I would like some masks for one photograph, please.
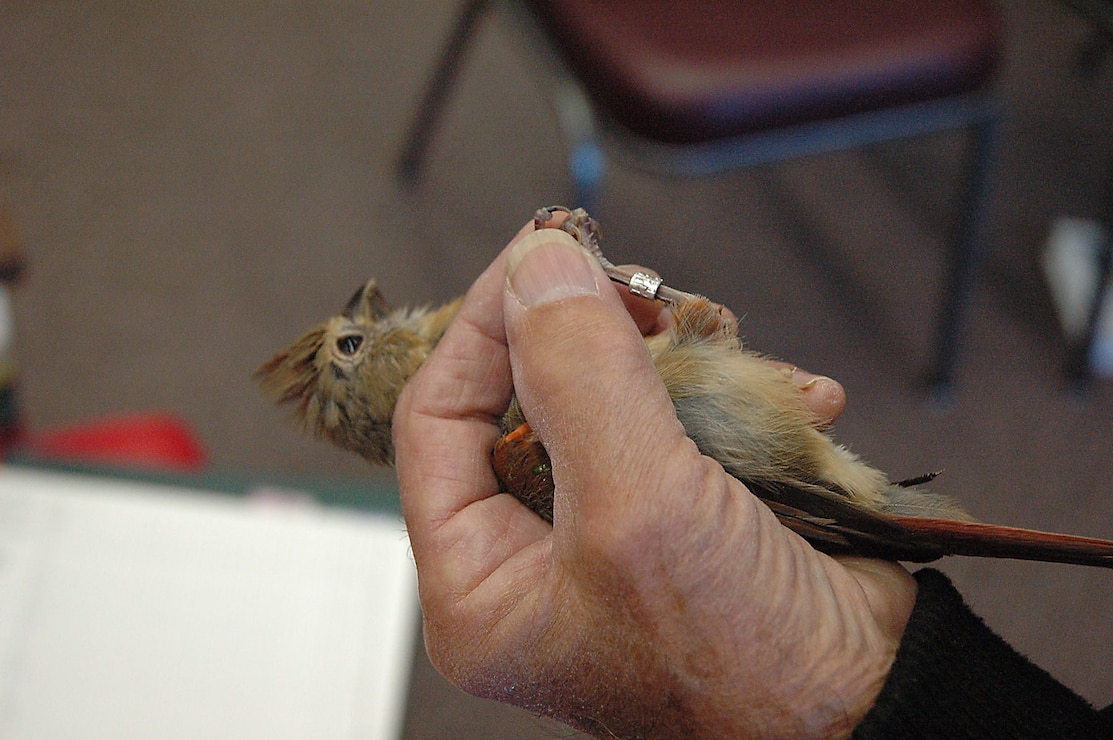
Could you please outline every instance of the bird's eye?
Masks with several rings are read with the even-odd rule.
[[[350,334],[338,338],[336,342],[337,349],[344,355],[353,355],[359,348],[363,341],[363,336],[356,334]]]

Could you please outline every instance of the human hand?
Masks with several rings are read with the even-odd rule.
[[[449,331],[403,393],[393,420],[398,472],[419,579],[429,657],[449,679],[471,693],[519,705],[598,734],[714,736],[782,735],[797,737],[848,734],[869,709],[888,672],[915,597],[915,583],[900,566],[878,561],[827,558],[780,525],[770,511],[687,439],[639,335],[668,320],[653,304],[619,297],[601,271],[564,232],[526,227],[475,284]],[[550,454],[556,491],[553,527],[499,490],[488,457],[512,391]],[[820,425],[834,419],[845,401],[839,384],[797,372],[793,375]]]

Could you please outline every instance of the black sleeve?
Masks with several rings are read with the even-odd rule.
[[[1113,738],[1113,707],[1101,713],[1010,647],[971,612],[947,578],[937,570],[923,569],[915,574],[919,587],[917,599],[891,672],[875,704],[853,735],[861,740],[891,738]]]

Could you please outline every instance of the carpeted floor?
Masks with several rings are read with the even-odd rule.
[[[30,268],[15,297],[23,407],[32,427],[45,428],[126,410],[170,409],[192,421],[220,469],[367,477],[365,464],[298,435],[249,383],[250,370],[301,330],[339,306],[364,277],[375,276],[397,302],[439,301],[462,291],[538,206],[569,198],[553,117],[503,23],[486,23],[448,108],[419,188],[404,194],[392,184],[391,167],[414,106],[456,10],[456,3],[326,2],[314,3],[3,3],[0,14],[0,200],[11,212],[29,253]],[[1089,33],[1085,23],[1051,0],[1016,0],[1007,6],[1009,46],[1002,90],[1006,114],[985,263],[979,274],[952,407],[925,405],[919,383],[928,355],[941,260],[939,235],[948,227],[960,138],[948,135],[696,181],[665,181],[620,168],[606,182],[604,220],[611,257],[653,265],[676,285],[711,295],[741,313],[749,345],[843,380],[851,401],[836,433],[860,453],[898,478],[944,467],[936,487],[960,498],[983,519],[1113,538],[1113,385],[1099,382],[1084,398],[1064,391],[1064,349],[1038,264],[1050,221],[1058,214],[1100,215],[1103,172],[1113,158],[1113,69],[1085,82],[1073,64]],[[1074,567],[962,559],[941,564],[992,627],[1083,696],[1102,706],[1113,699],[1113,575]],[[522,712],[465,696],[435,674],[418,648],[405,737],[552,737],[565,731]]]

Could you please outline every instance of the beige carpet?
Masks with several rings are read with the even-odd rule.
[[[4,3],[0,8],[0,201],[10,208],[31,262],[15,300],[25,417],[39,429],[126,410],[170,409],[193,421],[219,469],[358,477],[370,474],[365,464],[298,436],[249,384],[248,374],[267,355],[340,304],[369,275],[396,301],[440,301],[463,290],[537,206],[569,198],[553,117],[502,23],[486,23],[453,97],[421,185],[412,195],[398,192],[389,175],[403,132],[456,8],[454,3],[314,3]],[[851,403],[836,432],[853,448],[899,478],[945,467],[936,486],[964,500],[983,519],[1113,538],[1113,387],[1103,382],[1081,400],[1063,391],[1063,348],[1037,262],[1052,217],[1100,214],[1102,171],[1113,155],[1113,71],[1085,84],[1071,70],[1087,28],[1049,0],[1019,0],[1008,5],[1009,55],[1003,92],[1007,117],[991,217],[989,254],[977,283],[952,409],[925,406],[917,383],[927,358],[959,139],[951,136],[693,182],[664,181],[619,169],[606,181],[604,224],[613,258],[653,265],[678,286],[709,294],[742,313],[749,344],[845,382]],[[1113,700],[1113,574],[1063,566],[956,560],[941,565],[993,627],[1078,692],[1102,706]],[[550,737],[563,731],[524,713],[464,696],[438,677],[419,654],[410,695],[406,737]]]

